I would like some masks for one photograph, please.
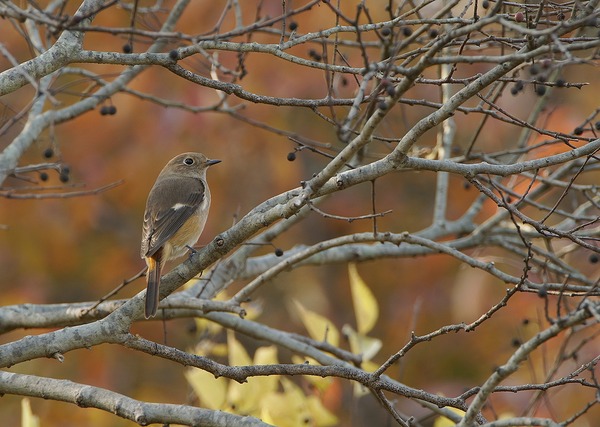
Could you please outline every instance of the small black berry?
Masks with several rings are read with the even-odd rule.
[[[390,36],[391,32],[391,29],[388,27],[384,27],[383,29],[382,27],[381,34],[382,36],[386,37]]]
[[[593,254],[589,256],[589,262],[593,264],[594,264],[598,263],[599,259],[599,258],[598,254]]]
[[[169,58],[175,61],[179,59],[179,54],[177,50],[175,49],[174,49],[169,52]]]
[[[544,86],[538,85],[535,90],[536,94],[540,96],[543,96],[546,92],[546,87]]]
[[[103,115],[109,115],[109,106],[103,105],[100,109],[100,114]]]
[[[533,76],[538,74],[539,72],[539,66],[537,64],[533,64],[529,69],[529,74]]]
[[[380,110],[384,110],[384,111],[388,109],[388,104],[383,100],[378,102],[377,106]]]
[[[43,157],[48,159],[54,156],[54,150],[51,148],[46,148],[43,153]]]
[[[482,5],[482,6],[484,9],[488,9],[490,5],[488,0],[483,0]]]
[[[288,27],[290,31],[295,31],[298,27],[298,26],[297,22],[294,21],[290,22],[290,23]]]
[[[107,114],[111,115],[115,115],[117,111],[117,108],[113,105],[111,105],[107,107]]]
[[[289,152],[287,155],[287,160],[290,161],[290,162],[295,160],[296,158],[296,153],[294,152]]]
[[[433,28],[429,30],[429,37],[433,39],[437,37],[439,35],[439,31],[437,29]]]
[[[60,181],[64,183],[68,182],[70,178],[68,173],[61,172],[59,175],[59,177]]]
[[[565,87],[566,83],[567,82],[563,79],[557,79],[555,83],[557,87]]]
[[[539,297],[543,298],[547,296],[547,288],[545,286],[541,286],[537,293]]]
[[[310,49],[309,52],[309,56],[313,59],[317,61],[319,61],[323,58],[322,57],[316,50],[312,49]]]
[[[594,125],[595,129],[600,131],[600,121],[596,121]]]
[[[578,126],[578,127],[575,128],[573,132],[576,135],[582,135],[584,131],[583,127]]]
[[[281,248],[276,248],[275,250],[275,254],[278,258],[279,257],[283,256],[284,252]]]
[[[47,181],[49,177],[48,176],[47,172],[40,172],[40,175],[39,176],[41,181]]]
[[[512,342],[512,346],[516,348],[517,348],[521,345],[521,341],[517,338],[513,338]]]
[[[132,53],[133,49],[131,44],[127,43],[128,44],[123,45],[122,50],[125,54],[129,54]]]
[[[61,173],[67,174],[67,176],[70,172],[70,166],[66,165],[62,165],[61,168]]]
[[[405,37],[409,37],[412,33],[412,29],[409,27],[402,27],[402,33]]]

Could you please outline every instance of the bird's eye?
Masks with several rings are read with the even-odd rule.
[[[193,165],[195,161],[194,160],[192,157],[186,157],[183,162],[185,163],[183,164],[189,165]]]

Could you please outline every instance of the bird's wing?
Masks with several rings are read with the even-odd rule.
[[[205,197],[205,185],[200,179],[178,177],[174,179],[165,179],[155,184],[149,195],[144,218],[141,252],[142,257],[152,256],[157,250],[161,248],[198,209]]]

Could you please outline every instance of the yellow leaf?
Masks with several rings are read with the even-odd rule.
[[[343,334],[348,337],[350,348],[353,353],[358,354],[362,356],[361,368],[369,372],[373,372],[379,367],[369,360],[378,352],[382,345],[381,340],[363,335],[358,333],[349,325],[343,325],[342,330]],[[355,398],[358,398],[369,394],[369,390],[360,383],[353,383],[353,394]]]
[[[260,385],[250,379],[245,383],[239,383],[235,381],[230,381],[227,393],[227,402],[228,406],[226,409],[241,415],[256,415],[255,411],[257,410],[261,396],[258,395]],[[229,359],[230,366],[244,366],[251,365],[252,361],[245,349],[235,337],[234,331],[228,330],[227,336]]]
[[[303,377],[319,391],[322,392],[326,390],[330,386],[333,381],[332,377],[328,377],[310,376],[308,375]],[[301,357],[296,355],[292,355],[292,362],[296,364],[303,364],[307,362],[312,365],[320,365],[317,361],[311,358],[307,357]]]
[[[283,388],[283,393],[291,397],[295,401],[299,403],[303,403],[306,397],[300,387],[298,386],[292,381],[289,378],[283,377],[281,379],[281,384]]]
[[[210,409],[224,409],[229,380],[225,378],[215,378],[212,373],[196,368],[189,368],[183,374],[199,399],[202,405]],[[194,347],[193,353],[202,356],[210,356],[227,354],[227,349],[224,344],[219,343],[209,340],[203,340]]]
[[[245,383],[240,383],[230,380],[227,394],[225,410],[234,413],[245,416],[249,415],[256,416],[256,412],[259,406],[259,402],[262,397],[256,394],[256,389],[250,381]]]
[[[313,395],[308,397],[307,402],[308,409],[310,414],[313,421],[313,425],[317,427],[328,427],[333,426],[338,424],[338,418],[331,412],[324,407],[321,401],[318,397]]]
[[[349,325],[344,325],[341,330],[348,338],[351,350],[354,353],[362,356],[363,361],[368,361],[372,359],[382,347],[382,341],[376,338],[369,337],[363,334],[357,332]]]
[[[30,400],[27,398],[23,398],[21,401],[21,427],[40,427],[40,421],[38,416],[34,415],[31,409]]]
[[[263,303],[260,299],[256,299],[248,303],[244,303],[243,307],[245,311],[244,319],[249,320],[254,320],[262,314],[263,310]]]
[[[248,381],[252,383],[257,395],[261,398],[269,393],[274,392],[277,390],[279,382],[279,376],[273,375],[267,376],[260,376],[249,378]],[[277,347],[273,345],[274,346],[260,347],[256,350],[254,357],[254,364],[259,365],[278,364],[277,351]]]
[[[199,342],[193,349],[193,353],[202,356],[227,356],[227,345],[223,343],[218,343],[208,339],[204,339]]]
[[[224,343],[219,343],[221,344],[216,344],[212,347],[211,351],[211,355],[214,356],[220,357],[224,357],[228,355],[228,348],[226,344]]]
[[[214,322],[207,319],[196,317],[194,319],[196,326],[196,330],[200,336],[206,334],[206,335],[213,336],[222,330],[222,326]],[[214,299],[218,301],[224,301],[228,299],[228,295],[224,292],[220,292]],[[192,279],[184,284],[184,288],[197,284],[195,282],[201,281],[197,279]]]
[[[339,344],[339,332],[338,330],[329,319],[306,308],[295,299],[294,302],[300,318],[307,331],[312,338],[319,341],[325,341],[332,345],[337,347]]]
[[[281,393],[272,393],[264,397],[262,404],[262,409],[260,417],[266,423],[280,427],[301,427],[310,426],[311,424],[306,423],[306,419],[308,419],[309,415],[308,411],[303,411],[300,402],[295,401],[288,395]]]
[[[439,416],[441,417],[437,417],[433,425],[433,427],[453,427],[457,424],[456,423],[448,418],[443,416]],[[466,413],[465,412],[459,409],[451,407],[446,408],[450,411],[462,416]]]
[[[357,329],[360,334],[367,334],[373,327],[378,319],[379,311],[378,304],[370,289],[360,276],[354,263],[350,263],[348,267],[351,292],[357,325]]]
[[[272,393],[264,397],[261,402],[262,406],[262,411],[259,417],[266,422],[281,427],[302,427],[314,425],[311,421],[312,416],[307,406],[306,397],[300,388],[291,381],[285,377],[280,379],[284,392],[276,393]]]
[[[361,368],[366,372],[373,372],[377,370],[382,365],[378,364],[377,364],[369,360],[368,360],[361,362]]]
[[[203,370],[195,368],[191,368],[186,370],[184,374],[186,379],[198,397],[202,405],[210,409],[219,410],[224,409],[227,392],[227,387],[230,380],[223,378],[215,378],[213,374]]]
[[[228,330],[227,333],[227,341],[228,347],[229,361],[230,365],[235,366],[251,365],[252,361],[245,349],[241,344],[235,337],[234,331]]]
[[[204,335],[213,336],[222,330],[223,327],[221,325],[207,319],[196,317],[194,320],[196,326],[196,330],[199,335]]]
[[[277,351],[277,347],[273,345],[271,346],[260,347],[255,351],[254,362],[255,366],[256,365],[278,364]]]
[[[263,397],[268,394],[277,390],[279,381],[278,376],[258,376],[248,378],[246,383],[241,384],[234,381],[230,382],[228,387],[227,398],[228,409],[238,414],[260,416]],[[236,338],[232,331],[228,331],[228,338],[229,360],[231,366],[240,366],[268,364],[278,364],[277,349],[275,346],[261,347],[256,350],[253,362],[244,348]]]
[[[260,417],[264,422],[282,427],[304,427],[308,426],[321,427],[328,427],[339,424],[337,417],[324,407],[320,399],[316,396],[306,396],[300,387],[287,378],[284,377],[280,380],[283,391],[270,393],[261,400],[262,410]]]

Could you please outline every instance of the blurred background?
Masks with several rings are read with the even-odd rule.
[[[18,200],[0,199],[0,305],[96,301],[144,266],[139,254],[143,210],[147,193],[167,160],[184,151],[198,151],[222,162],[207,173],[212,195],[211,213],[198,245],[205,244],[262,201],[299,185],[327,164],[327,158],[305,149],[292,162],[286,157],[297,145],[285,135],[273,133],[221,112],[194,113],[158,105],[122,92],[105,104],[116,106],[116,115],[101,115],[99,109],[48,131],[22,159],[22,165],[56,160],[69,167],[69,190],[89,190],[122,180],[122,184],[101,194],[65,199]],[[447,324],[474,321],[505,295],[506,285],[443,255],[412,259],[389,259],[358,264],[358,269],[380,303],[380,319],[370,335],[382,339],[383,347],[373,361],[381,363],[408,341],[412,330],[421,335]],[[388,375],[410,386],[451,396],[478,385],[514,351],[514,347],[540,330],[545,302],[534,294],[523,294],[474,333],[451,334],[414,348]],[[111,345],[66,353],[64,362],[37,360],[14,367],[12,371],[62,378],[107,388],[140,400],[187,404],[195,399],[179,365]],[[346,264],[321,267],[304,267],[282,275],[253,296],[263,306],[258,321],[290,331],[306,333],[289,303],[295,299],[339,325],[354,324]],[[380,230],[416,232],[430,225],[436,177],[431,173],[403,172],[376,181],[378,211],[394,211],[378,220]],[[267,55],[251,54],[245,58],[246,76],[239,82],[248,92],[294,98],[324,98],[329,85],[323,72],[303,70],[299,75],[296,66]],[[283,131],[341,148],[334,128],[308,109],[258,105],[228,96],[229,105],[242,107],[235,113]],[[198,106],[216,105],[221,95],[172,76],[168,71],[156,67],[145,70],[130,88],[177,102]],[[372,397],[353,398],[351,385],[336,380],[322,400],[340,419],[340,425],[389,425],[390,421]],[[597,105],[597,90],[557,89],[546,113],[548,129],[570,133]],[[42,418],[42,426],[123,426],[132,424],[102,411],[42,400],[32,400],[33,412]],[[370,221],[341,222],[314,214],[273,243],[284,250],[353,232],[372,230]],[[176,320],[167,322],[151,321],[136,323],[133,333],[183,349],[191,349],[200,338],[192,320]],[[332,214],[348,216],[369,214],[372,186],[365,184],[331,197],[319,208]],[[193,2],[179,28],[193,34],[209,31],[217,20],[226,2]],[[418,106],[398,105],[379,131],[383,137],[398,138],[431,109]],[[521,129],[491,120],[483,128],[479,150],[495,151],[517,139]],[[452,176],[448,218],[457,219],[478,193],[461,178]],[[321,4],[293,18],[302,34],[336,25],[332,14]],[[551,343],[546,354],[524,366],[511,381],[543,382],[545,369],[553,363]],[[526,117],[539,96],[529,87],[517,96],[500,98],[499,103],[517,117]],[[27,86],[1,99],[2,120],[6,121],[29,102],[34,92]],[[478,117],[458,114],[455,153],[462,154],[479,123]],[[587,399],[563,390],[559,405],[541,409],[538,415],[562,418]],[[20,62],[30,57],[30,51],[14,28],[2,24],[2,42]],[[89,33],[84,47],[119,52],[128,39],[104,33]],[[0,417],[6,425],[19,425],[20,398],[6,395],[0,399]],[[519,275],[523,264],[500,251],[486,249],[475,255],[494,261],[513,274]],[[56,98],[67,105],[81,97],[89,82],[72,76]],[[564,78],[598,87],[600,77],[592,65],[568,69]],[[130,17],[125,9],[113,9],[98,15],[93,25],[127,27]],[[522,395],[498,395],[490,412],[501,413],[507,408],[528,407]],[[25,182],[11,177],[3,187],[64,187],[57,174],[50,173],[47,181]],[[439,99],[438,86],[418,85],[406,95],[414,99]],[[337,96],[351,98],[357,89],[356,82],[335,77]],[[378,141],[368,149],[368,161],[387,155],[392,147]],[[128,298],[145,288],[145,279],[138,279],[119,293],[118,298]],[[208,64],[193,57],[184,65],[204,76],[209,74]],[[0,147],[5,148],[22,128],[22,119],[0,138]],[[278,16],[282,11],[280,2],[261,2],[263,15]],[[110,80],[122,67],[94,64],[94,69]],[[2,343],[45,331],[14,331],[0,337]],[[372,19],[385,19],[384,1],[371,2]],[[220,52],[218,60],[233,67],[237,60],[235,53]],[[424,148],[435,146],[436,135],[430,131],[418,144]],[[360,52],[344,51],[349,62],[360,67]],[[580,267],[592,273],[598,270],[583,253]],[[259,31],[253,40],[273,42],[277,37]],[[251,353],[260,343],[239,336]],[[345,114],[346,108],[322,109],[322,114]],[[491,203],[482,210],[482,219],[497,211]],[[157,29],[157,22],[137,22],[140,28]],[[463,66],[457,74],[474,75],[473,66]],[[229,14],[223,22],[223,31],[234,27]],[[247,19],[257,2],[244,4]],[[290,53],[309,57],[304,46]],[[144,51],[145,45],[134,42],[134,51]],[[66,12],[72,13],[78,2],[70,2]],[[9,68],[6,58],[0,58],[0,68]],[[283,351],[279,356],[286,361],[291,355]],[[269,246],[256,254],[272,253]]]

